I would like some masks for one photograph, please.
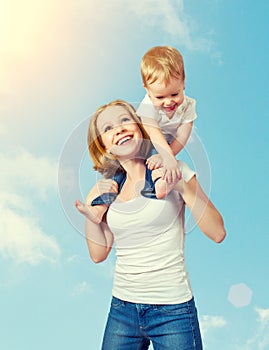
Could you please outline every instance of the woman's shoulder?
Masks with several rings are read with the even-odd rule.
[[[189,182],[194,175],[195,177],[195,171],[190,168],[184,161],[180,160],[178,160],[178,164],[180,169],[182,173],[182,178],[183,176],[184,181]]]

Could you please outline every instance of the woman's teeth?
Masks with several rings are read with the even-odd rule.
[[[121,145],[131,139],[130,135],[129,137],[128,135],[127,137],[125,137],[118,141],[117,145]]]

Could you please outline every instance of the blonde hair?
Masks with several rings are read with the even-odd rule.
[[[185,78],[184,63],[183,58],[179,51],[172,47],[168,46],[156,46],[147,51],[142,58],[140,67],[141,71],[141,74],[144,86],[147,87],[148,85],[153,83],[160,78],[167,86],[171,78],[179,78],[181,77],[184,82]]]
[[[119,106],[123,107],[134,120],[137,124],[142,133],[143,141],[141,145],[140,152],[140,157],[144,159],[148,157],[150,150],[152,146],[150,139],[144,128],[140,119],[136,114],[134,107],[125,101],[121,100],[115,100],[98,108],[91,118],[88,130],[88,147],[90,155],[94,165],[93,168],[101,173],[106,177],[111,177],[117,172],[124,171],[119,162],[113,154],[107,153],[104,145],[99,131],[97,127],[97,120],[99,116],[106,108],[114,106]]]

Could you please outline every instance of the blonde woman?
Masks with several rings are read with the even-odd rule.
[[[150,173],[145,163],[150,147],[148,136],[134,110],[128,103],[118,100],[99,108],[91,120],[89,128],[89,146],[96,171],[106,174],[119,168],[126,173],[126,179],[119,192],[116,182],[111,179],[100,180],[90,192],[86,205],[76,200],[76,207],[86,218],[86,235],[89,252],[93,261],[97,263],[106,260],[114,241],[117,259],[115,267],[111,306],[102,343],[102,350],[146,350],[152,341],[155,350],[171,349],[176,350],[203,349],[195,303],[185,265],[184,252],[184,208],[188,207],[201,231],[209,238],[217,243],[222,242],[226,235],[222,217],[200,187],[194,172],[184,163],[179,161],[178,165],[182,175],[166,197],[158,200],[142,196],[141,191],[151,175],[153,180],[160,176],[158,169]],[[109,208],[104,208],[104,214],[101,222],[97,223],[92,220],[91,205],[92,198],[109,191],[118,195]]]

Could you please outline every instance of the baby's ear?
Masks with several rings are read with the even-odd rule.
[[[146,91],[148,96],[150,97],[150,93],[149,90],[145,84],[144,87]]]

